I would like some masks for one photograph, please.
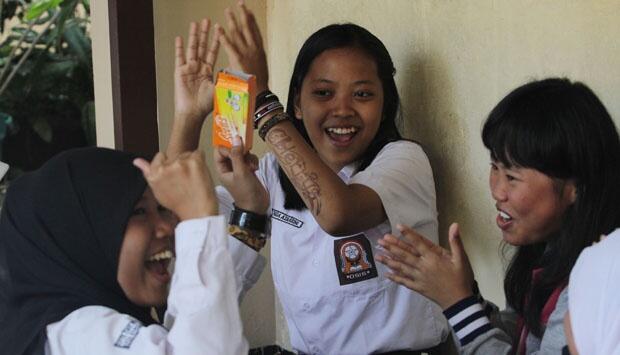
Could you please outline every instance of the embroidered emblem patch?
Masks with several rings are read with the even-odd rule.
[[[272,218],[285,223],[293,226],[297,228],[301,228],[303,226],[304,222],[292,216],[286,214],[282,212],[275,209],[272,209]]]
[[[334,253],[340,285],[345,285],[362,281],[377,277],[377,270],[374,264],[374,260],[370,243],[363,233],[354,236],[336,240],[334,242]]]
[[[141,323],[135,320],[131,320],[126,326],[121,333],[121,334],[114,344],[115,347],[124,348],[128,349],[138,334],[141,327]]]

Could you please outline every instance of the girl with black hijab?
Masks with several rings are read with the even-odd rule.
[[[12,183],[3,206],[0,225],[0,287],[3,291],[0,307],[0,341],[2,354],[162,354],[247,353],[248,346],[242,334],[231,258],[227,248],[224,217],[217,215],[217,202],[203,156],[198,153],[185,153],[172,162],[159,154],[151,164],[139,159],[135,164],[144,172],[149,188],[142,173],[131,164],[135,157],[129,154],[102,148],[88,148],[69,151],[56,156],[38,170],[24,175]],[[164,306],[167,299],[167,309],[163,325],[152,318],[152,307]],[[176,253],[175,275],[171,276],[166,269]]]

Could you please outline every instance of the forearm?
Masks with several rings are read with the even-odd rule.
[[[198,147],[203,120],[193,119],[189,117],[184,117],[180,115],[175,115],[172,129],[166,153],[169,158],[173,159],[183,152],[192,151],[196,150]]]
[[[374,226],[385,220],[385,213],[379,196],[371,189],[362,185],[347,185],[338,176],[318,155],[308,144],[291,122],[284,121],[269,130],[264,140],[274,153],[280,165],[295,188],[321,227],[329,233],[335,235],[350,234],[361,231]],[[261,120],[262,123],[268,120]]]

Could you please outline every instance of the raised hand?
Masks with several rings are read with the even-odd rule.
[[[211,177],[207,169],[203,152],[198,151],[182,153],[175,159],[168,159],[164,153],[158,153],[151,163],[143,159],[135,159],[133,164],[142,171],[158,202],[165,207],[172,211],[182,220],[211,216],[218,214],[218,202]]]
[[[232,69],[239,70],[256,76],[257,80],[257,89],[259,93],[267,89],[268,85],[268,71],[266,57],[263,46],[261,34],[254,16],[252,12],[248,10],[243,2],[239,2],[239,20],[230,8],[226,9],[227,24],[228,30],[226,33],[222,27],[216,25],[216,29],[219,34],[219,38],[228,57],[229,63]]]
[[[417,233],[413,229],[403,226],[399,226],[403,238],[400,239],[390,234],[385,235],[382,239],[379,239],[379,244],[386,250],[386,254],[377,256],[377,260],[390,268],[392,272],[385,275],[393,281],[417,292],[432,300],[444,309],[473,294],[472,287],[474,279],[472,270],[460,238],[458,224],[454,223],[450,226],[449,235],[450,251],[438,246]]]
[[[175,115],[190,119],[203,121],[213,108],[214,78],[214,66],[219,50],[218,32],[214,31],[210,46],[208,42],[210,23],[209,19],[203,19],[200,23],[200,28],[194,21],[190,24],[187,48],[185,51],[182,37],[176,37],[175,42]]]
[[[258,179],[254,173],[258,168],[258,159],[255,155],[248,153],[244,154],[244,150],[243,143],[240,137],[236,136],[233,141],[234,145],[231,149],[220,147],[214,150],[214,157],[216,168],[222,184],[231,194],[237,207],[260,214],[265,214],[269,206],[269,196],[267,191]]]

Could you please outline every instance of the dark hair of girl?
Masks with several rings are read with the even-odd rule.
[[[515,166],[537,170],[552,178],[575,181],[577,195],[576,200],[564,213],[561,227],[542,243],[519,247],[509,265],[504,282],[504,288],[508,304],[524,319],[527,326],[534,335],[541,337],[544,331],[541,321],[541,312],[551,293],[568,280],[570,272],[582,250],[597,241],[602,234],[608,234],[620,225],[620,209],[616,208],[620,197],[620,141],[616,127],[605,107],[593,92],[584,84],[558,78],[552,78],[526,84],[509,93],[491,112],[484,125],[482,136],[484,144],[490,151],[491,159],[507,166]],[[532,283],[532,273],[534,268],[543,268],[541,273]]]
[[[375,61],[384,94],[384,101],[381,122],[377,133],[372,142],[359,159],[358,171],[362,170],[369,166],[380,150],[387,144],[402,138],[398,130],[396,121],[400,116],[400,100],[394,79],[395,70],[393,62],[384,44],[375,36],[367,30],[357,25],[348,23],[349,24],[333,24],[325,27],[312,34],[305,42],[298,53],[290,83],[286,110],[293,124],[308,143],[312,146],[311,142],[302,121],[294,118],[295,97],[300,93],[303,81],[314,59],[326,50],[350,47],[361,49]],[[282,188],[285,194],[285,209],[303,210],[307,207],[280,166],[279,175]]]

